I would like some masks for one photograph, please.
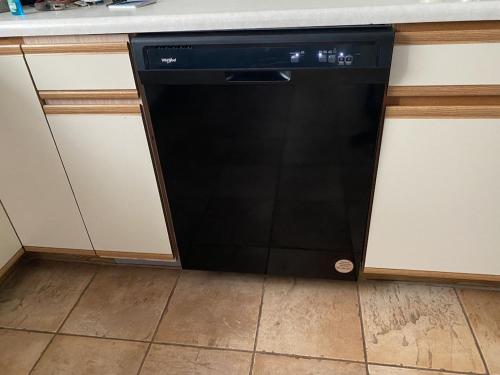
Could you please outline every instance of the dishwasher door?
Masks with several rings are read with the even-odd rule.
[[[362,259],[372,191],[372,184],[379,139],[382,105],[389,70],[377,71],[321,69],[201,70],[192,71],[171,71],[158,73],[157,79],[146,78],[143,82],[164,178],[181,261],[183,268],[348,279],[355,279]]]

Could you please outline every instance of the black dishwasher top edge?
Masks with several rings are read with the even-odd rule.
[[[373,26],[367,27],[288,29],[245,31],[149,34],[136,35],[131,41],[137,71],[162,71],[236,69],[287,69],[291,70],[302,69],[388,69],[390,65],[394,35],[392,28],[387,26]]]

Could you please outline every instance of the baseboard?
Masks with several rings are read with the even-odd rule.
[[[97,256],[107,258],[133,259],[151,260],[168,261],[175,261],[173,255],[169,254],[146,253],[134,252],[112,251],[95,250]]]
[[[362,273],[362,278],[367,279],[401,280],[404,281],[425,281],[436,282],[459,283],[472,283],[495,284],[500,284],[500,275],[475,274],[467,273],[444,272],[434,271],[396,269],[365,267]]]
[[[28,252],[46,253],[57,254],[66,254],[86,256],[94,256],[96,255],[93,250],[83,249],[58,248],[47,247],[29,246],[25,246],[25,251]]]
[[[4,281],[7,277],[14,266],[23,255],[25,251],[24,250],[23,248],[20,248],[10,259],[4,266],[0,268],[0,283]]]
[[[78,249],[58,248],[43,247],[29,246],[25,246],[26,252],[33,253],[55,254],[91,258],[104,258],[125,259],[129,259],[153,261],[166,261],[171,262],[176,260],[171,254],[143,253],[141,252],[136,252],[114,251]]]

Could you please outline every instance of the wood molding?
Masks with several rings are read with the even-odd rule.
[[[387,92],[387,96],[427,96],[431,97],[438,96],[500,96],[500,85],[448,85],[450,86],[442,85],[435,85],[431,86],[389,86]]]
[[[4,280],[17,262],[23,255],[25,251],[24,250],[23,248],[20,248],[9,260],[4,266],[0,268],[0,282]]]
[[[117,251],[113,251],[95,250],[96,254],[100,257],[109,258],[136,259],[150,260],[169,261],[174,261],[175,259],[172,254],[163,254],[149,253],[131,252]]]
[[[444,22],[432,22],[412,23],[408,23],[394,24],[393,27],[396,32],[402,32],[437,31],[448,31],[453,30],[457,31],[472,30],[497,29],[500,29],[500,21],[448,21]]]
[[[443,30],[421,31],[416,32],[412,31],[403,31],[395,33],[395,44],[404,45],[449,44],[489,43],[496,43],[500,42],[500,29],[483,29],[479,30]]]
[[[61,91],[63,90],[40,91],[38,92],[41,99],[109,99],[137,99],[139,98],[137,90],[131,89],[129,90],[67,90]]]
[[[431,271],[413,270],[365,267],[362,274],[365,279],[376,279],[399,280],[406,280],[411,281],[416,280],[421,281],[454,282],[468,282],[491,283],[500,283],[500,275],[475,274],[465,273]]]
[[[418,96],[412,97],[407,96],[403,97],[386,97],[386,106],[454,106],[452,107],[461,106],[500,106],[500,96],[438,96],[434,97]]]
[[[19,45],[6,45],[0,44],[0,55],[22,55],[22,51]]]
[[[85,35],[70,35],[48,36],[27,36],[22,38],[20,44],[35,45],[42,45],[65,44],[78,44],[101,43],[123,42],[127,43],[129,40],[128,34],[87,34]]]
[[[77,105],[61,104],[56,105],[44,105],[43,108],[45,113],[49,115],[54,114],[141,114],[141,108],[139,104],[117,104],[113,105],[101,104],[83,104]]]
[[[25,252],[32,253],[52,254],[91,257],[129,259],[146,260],[169,261],[175,261],[174,255],[169,254],[163,254],[147,253],[135,252],[113,251],[78,249],[56,248],[47,247],[25,246]]]
[[[81,255],[86,256],[91,255],[95,255],[95,252],[93,250],[83,249],[56,248],[49,247],[25,246],[24,248],[26,252],[48,253],[57,254],[64,254]]]
[[[425,106],[387,106],[385,112],[385,117],[388,118],[467,118],[500,118],[500,106],[496,105],[467,105],[445,106],[441,106],[437,105],[433,106]]]
[[[0,38],[0,45],[18,45],[22,44],[22,38],[12,37],[6,37],[4,38]]]
[[[20,46],[25,54],[37,54],[60,53],[128,53],[128,44],[125,42],[114,42],[112,43],[89,43],[81,44],[77,43],[65,44],[42,44],[38,45],[34,44],[33,45],[23,44]]]

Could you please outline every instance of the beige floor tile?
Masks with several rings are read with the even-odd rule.
[[[19,267],[12,276],[0,289],[0,326],[4,327],[29,329],[55,332],[66,317],[76,302],[93,275],[95,270],[95,266],[81,263],[56,262],[50,261],[34,261]]]
[[[368,361],[372,362],[426,368],[467,372],[484,372],[484,367],[470,330],[455,293],[452,288],[403,283],[380,282],[376,283],[361,283],[360,292],[366,341]]]
[[[259,351],[293,354],[298,355],[363,361],[364,359],[356,284],[348,282],[339,282],[323,280],[280,278],[271,278],[266,281],[264,299],[257,346]]]
[[[103,337],[143,340],[150,340],[173,287],[179,271],[139,267],[118,266],[112,267],[104,266],[97,272],[96,276],[63,326],[61,332]]]
[[[291,375],[295,374],[306,375],[366,375],[366,368],[365,364],[344,362],[328,360],[310,359],[272,355],[268,354],[256,354],[252,375]]]
[[[444,375],[448,374],[452,375],[450,373],[425,370],[411,369],[390,367],[384,366],[373,365],[369,365],[369,371],[370,375]],[[452,374],[459,375],[467,375],[464,373],[456,373],[452,373]]]
[[[249,275],[224,273],[189,271],[183,271],[173,295],[167,311],[160,325],[155,341],[160,342],[190,344],[204,346],[249,350],[253,349],[261,297],[263,277]]]
[[[140,375],[244,375],[249,373],[252,355],[251,353],[227,351],[211,349],[184,347],[154,344],[151,348]]]
[[[500,292],[483,290],[461,289],[459,294],[472,327],[479,343],[480,348],[484,356],[491,375],[500,375]]]
[[[32,374],[35,375],[65,375],[69,374],[74,375],[126,375],[137,374],[141,363],[147,349],[147,343],[130,342],[119,340],[92,338],[72,336],[56,336],[36,366]]]
[[[53,336],[52,334],[38,333],[23,331],[16,331],[5,329],[0,329],[0,374],[21,375],[28,374]]]

